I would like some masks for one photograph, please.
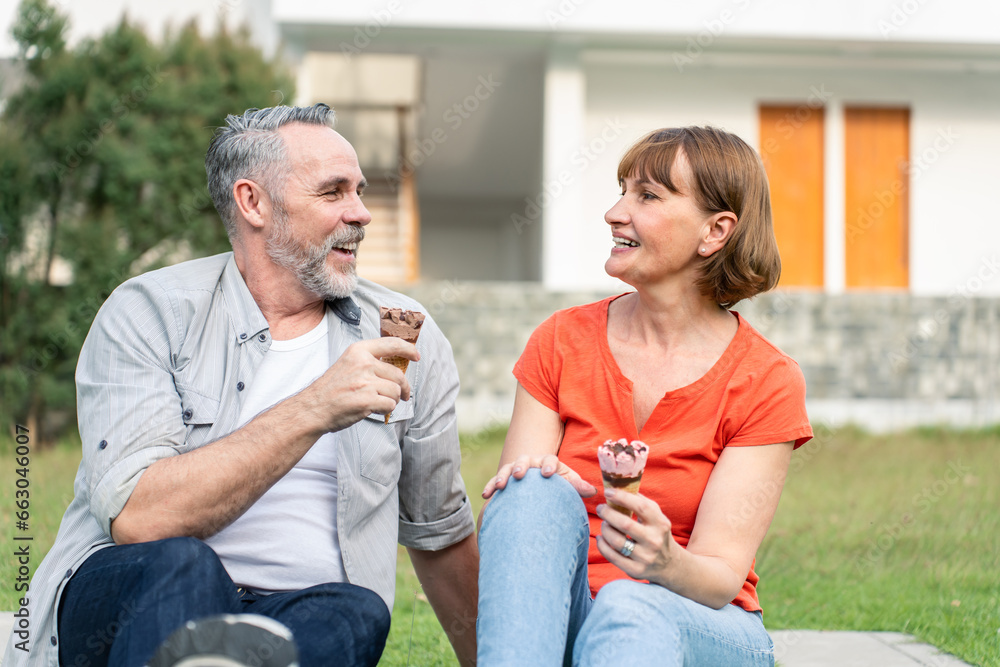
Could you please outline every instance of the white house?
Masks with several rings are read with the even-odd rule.
[[[1000,246],[1000,229],[991,203],[1000,136],[1000,5],[969,0],[945,4],[905,0],[824,2],[731,0],[704,3],[587,1],[480,3],[377,0],[335,6],[302,0],[271,1],[272,37],[299,68],[301,102],[319,101],[368,67],[365,61],[391,55],[416,62],[415,132],[406,149],[405,166],[414,168],[420,207],[420,264],[422,277],[542,280],[548,289],[612,287],[601,269],[611,241],[602,215],[619,194],[614,178],[616,162],[631,141],[660,126],[714,124],[738,133],[763,153],[772,183],[776,226],[785,266],[782,286],[838,293],[848,290],[896,290],[918,295],[945,295],[961,289],[1000,294],[994,250]]]
[[[1000,414],[1000,380],[982,369],[995,367],[997,350],[990,328],[1000,317],[1000,229],[993,197],[1000,170],[1000,5],[983,0],[935,3],[924,0],[711,0],[707,2],[567,0],[484,3],[437,0],[357,0],[352,3],[319,3],[312,0],[181,0],[170,9],[134,0],[59,0],[78,37],[110,26],[125,8],[155,34],[165,22],[197,15],[207,28],[220,19],[248,24],[261,47],[286,59],[297,70],[296,104],[325,102],[338,109],[339,128],[355,145],[372,186],[369,202],[375,218],[358,264],[361,274],[390,283],[409,284],[416,278],[460,281],[422,296],[433,314],[454,330],[470,427],[507,411],[513,384],[508,371],[531,327],[564,296],[524,307],[518,326],[509,325],[522,294],[613,291],[621,287],[602,272],[612,242],[602,216],[620,194],[615,178],[617,160],[634,140],[657,128],[692,124],[720,126],[738,134],[759,150],[768,169],[783,271],[779,294],[746,310],[804,367],[810,392],[810,413],[820,419],[860,421],[877,427],[932,421],[991,424]],[[506,326],[503,351],[484,362],[484,345]],[[506,287],[490,292],[484,282],[455,289],[463,281],[506,281]],[[467,297],[469,310],[435,308]],[[0,57],[12,55],[0,41]],[[497,310],[482,316],[483,303]]]
[[[602,215],[619,194],[614,179],[616,161],[631,142],[656,127],[713,124],[736,132],[763,153],[772,183],[776,227],[785,267],[781,286],[836,293],[856,289],[899,290],[918,295],[942,295],[961,290],[1000,294],[993,253],[1000,240],[992,199],[1000,132],[1000,5],[984,0],[935,3],[924,0],[717,0],[713,2],[566,0],[477,3],[453,1],[361,0],[351,3],[318,3],[311,0],[220,0],[164,6],[135,1],[60,0],[55,3],[70,14],[75,36],[102,30],[125,11],[157,32],[165,22],[197,15],[207,28],[220,19],[247,23],[264,49],[282,54],[298,69],[298,104],[324,100],[341,110],[342,130],[358,145],[365,168],[412,174],[410,240],[408,277],[542,281],[546,289],[613,288],[601,269],[611,243]]]

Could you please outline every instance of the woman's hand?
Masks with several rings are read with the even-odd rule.
[[[635,513],[635,520],[602,504],[597,507],[597,514],[603,521],[600,534],[597,538],[598,549],[606,559],[634,579],[647,580],[656,583],[664,583],[678,553],[681,548],[672,535],[670,521],[655,502],[641,495],[606,488],[604,497]],[[634,543],[630,556],[623,555],[622,550],[626,543],[626,536]]]
[[[550,454],[542,456],[521,455],[512,462],[500,467],[497,474],[487,484],[481,496],[486,499],[491,498],[495,491],[506,487],[508,480],[512,477],[518,480],[522,479],[529,468],[540,468],[543,477],[550,477],[554,474],[558,474],[567,480],[577,491],[581,497],[589,497],[596,494],[596,488],[581,478],[579,474],[560,461],[556,455]]]

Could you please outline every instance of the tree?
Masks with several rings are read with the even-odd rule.
[[[107,34],[68,49],[64,37],[68,21],[44,0],[22,0],[14,29],[27,79],[26,85],[5,102],[0,120],[0,384],[3,426],[8,434],[15,420],[33,429],[38,443],[54,438],[75,422],[73,374],[79,350],[97,310],[113,289],[130,276],[188,257],[204,256],[229,249],[225,231],[211,203],[205,182],[204,156],[214,130],[229,113],[276,104],[293,96],[291,76],[275,62],[268,61],[252,46],[245,30],[234,34],[221,27],[213,36],[203,37],[192,22],[155,43],[125,18]]]

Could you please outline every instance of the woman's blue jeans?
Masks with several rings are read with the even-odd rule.
[[[655,585],[625,579],[605,585],[592,601],[587,580],[589,529],[585,507],[575,489],[558,475],[544,479],[537,469],[530,469],[521,481],[511,478],[506,488],[494,496],[485,512],[479,538],[481,556],[479,580],[478,667],[517,666],[591,666],[617,664],[633,666],[774,666],[773,646],[759,615],[730,604],[718,611]]]

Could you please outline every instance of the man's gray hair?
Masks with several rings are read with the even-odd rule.
[[[226,126],[218,128],[207,152],[205,163],[209,192],[216,209],[223,221],[231,241],[238,237],[238,217],[233,191],[234,183],[241,179],[249,179],[261,185],[277,207],[282,207],[284,186],[290,170],[283,140],[276,132],[280,127],[292,123],[306,123],[334,128],[334,110],[322,103],[310,107],[277,106],[263,109],[250,108],[240,116],[230,115],[226,117]]]

